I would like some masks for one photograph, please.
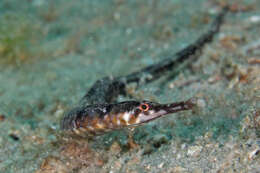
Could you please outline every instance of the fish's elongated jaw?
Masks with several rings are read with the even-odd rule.
[[[197,102],[197,99],[195,98],[191,98],[193,99],[190,99],[184,102],[179,102],[170,104],[166,104],[162,105],[162,109],[164,109],[169,113],[173,113],[185,110],[189,110],[193,108],[193,106],[195,106]]]
[[[181,111],[188,110],[192,109],[194,105],[196,105],[197,100],[193,98],[193,99],[188,100],[183,102],[179,102],[167,104],[150,104],[150,106],[149,110],[140,113],[138,119],[139,117],[139,123],[145,123],[158,118],[165,115],[178,112]]]
[[[168,112],[162,109],[163,110],[155,111],[149,111],[149,114],[147,115],[142,113],[141,115],[140,113],[139,120],[140,125],[141,123],[145,123],[151,121],[160,117],[164,115],[169,114]]]

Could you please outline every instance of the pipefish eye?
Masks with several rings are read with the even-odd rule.
[[[144,103],[140,104],[139,108],[140,110],[145,112],[149,110],[149,105],[147,103]]]

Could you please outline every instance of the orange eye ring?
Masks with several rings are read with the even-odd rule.
[[[145,112],[146,111],[150,110],[149,109],[149,105],[146,103],[142,103],[139,107],[140,110]]]

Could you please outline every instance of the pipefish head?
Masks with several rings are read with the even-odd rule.
[[[76,108],[72,110],[65,115],[61,124],[62,129],[66,130],[72,130],[78,134],[82,134],[83,133],[95,135],[102,134],[109,131],[131,126],[135,126],[151,121],[160,117],[168,114],[191,109],[194,104],[194,100],[187,100],[189,101],[166,104],[162,104],[154,102],[146,101],[128,101],[112,104],[99,104]]]
[[[122,102],[120,106],[114,109],[119,109],[117,116],[117,117],[123,124],[130,125],[137,125],[148,122],[168,114],[191,109],[195,104],[195,100],[194,99],[190,99],[190,100],[182,102],[171,103],[167,104],[162,104],[154,102],[147,101],[143,101],[137,102],[139,101]]]

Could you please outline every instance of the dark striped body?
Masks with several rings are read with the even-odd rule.
[[[129,101],[112,104],[95,105],[87,106],[84,110],[80,109],[69,112],[73,114],[67,115],[68,119],[64,119],[62,125],[69,125],[61,128],[72,131],[79,135],[84,136],[98,135],[113,130],[121,129],[126,127],[130,127],[137,126],[155,119],[168,114],[190,109],[196,104],[196,100],[192,99],[185,102],[174,103],[168,104],[161,104],[153,102],[145,101],[137,102],[139,101]]]
[[[72,111],[70,111],[68,115],[65,116],[62,123],[62,128],[68,130],[73,131],[77,134],[82,135],[82,134],[91,135],[95,135],[102,134],[109,131],[119,129],[126,127],[131,124],[134,124],[137,120],[136,116],[131,115],[139,111],[133,112],[132,110],[141,103],[135,101],[131,101],[127,102],[122,102],[118,104],[108,104],[90,105],[85,107],[84,109],[76,108]],[[130,114],[128,118],[126,118],[126,114]]]

